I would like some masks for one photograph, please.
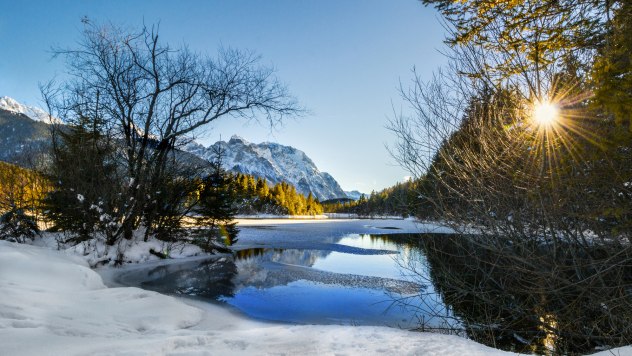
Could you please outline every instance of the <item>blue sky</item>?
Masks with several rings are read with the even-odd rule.
[[[301,119],[287,121],[281,126],[272,130],[258,124],[228,119],[216,122],[199,137],[205,145],[237,134],[252,142],[273,141],[293,146],[306,152],[320,169],[333,175],[345,190],[357,189],[364,192],[381,189],[402,180],[407,173],[395,163],[384,147],[395,139],[385,128],[388,118],[393,115],[393,109],[407,111],[397,92],[400,80],[405,83],[411,79],[411,70],[414,65],[420,74],[427,77],[446,61],[439,52],[443,47],[443,30],[436,12],[415,0],[302,0],[153,1],[94,0],[24,1],[0,0],[0,96],[9,96],[29,105],[42,105],[37,83],[48,81],[54,77],[63,78],[63,63],[58,59],[51,59],[50,46],[70,47],[79,39],[82,16],[101,23],[110,22],[131,28],[160,22],[160,32],[163,39],[173,46],[187,44],[192,50],[211,55],[221,46],[252,50],[262,56],[262,63],[274,66],[279,77],[310,113]]]

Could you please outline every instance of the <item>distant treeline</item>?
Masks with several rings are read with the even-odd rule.
[[[317,199],[310,193],[307,197],[297,192],[294,186],[286,182],[282,182],[270,187],[266,180],[249,175],[239,173],[229,175],[228,181],[229,187],[236,194],[235,208],[239,214],[259,214],[263,213],[285,215],[315,215],[323,213],[323,207]],[[31,215],[38,218],[42,215],[42,201],[50,191],[52,186],[49,179],[38,172],[0,161],[0,214],[17,209],[25,210]]]
[[[286,182],[282,182],[270,187],[265,179],[246,174],[238,173],[231,176],[230,180],[237,195],[236,203],[238,214],[255,214],[259,213],[285,215],[315,215],[323,213],[323,207],[320,203],[310,192],[307,197],[297,192],[294,186]]]
[[[378,192],[373,191],[368,197],[364,194],[356,201],[349,199],[339,199],[322,202],[325,213],[351,213],[363,216],[388,215],[402,216],[405,217],[415,215],[418,200],[416,190],[418,182],[408,181],[387,188]]]
[[[48,180],[39,173],[11,164],[0,162],[0,240],[8,240],[16,242],[24,242],[28,239],[32,239],[36,235],[39,230],[37,224],[42,213],[41,204],[42,198],[51,190],[51,185]]]

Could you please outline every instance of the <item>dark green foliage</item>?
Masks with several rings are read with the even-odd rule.
[[[39,234],[39,229],[34,219],[26,214],[23,209],[16,208],[8,211],[1,215],[0,216],[0,240],[6,240],[23,243],[34,238]]]
[[[224,153],[218,145],[215,152],[216,158],[211,162],[211,173],[202,180],[201,187],[199,192],[198,223],[202,228],[199,235],[193,241],[204,249],[210,251],[217,248],[217,243],[222,241],[229,246],[237,242],[238,229],[235,222],[233,222],[237,209],[235,205],[236,197],[236,191],[233,186],[231,177],[221,166]]]
[[[179,172],[185,176],[180,177],[167,174],[162,178],[162,182],[156,185],[160,190],[155,193],[153,200],[148,201],[144,216],[144,220],[145,226],[152,227],[146,230],[145,240],[152,232],[157,239],[164,241],[174,242],[186,239],[188,233],[182,222],[186,215],[192,212],[198,203],[197,198],[200,187],[200,183],[199,179],[191,178],[196,176],[193,172],[188,175],[183,172]]]
[[[323,202],[324,212],[337,213],[353,213],[362,216],[398,216],[405,217],[414,215],[418,205],[418,199],[416,199],[417,189],[418,182],[410,181],[398,183],[392,187],[387,188],[379,192],[374,191],[367,197],[363,194],[358,201],[349,200],[343,201]]]
[[[615,15],[611,23],[610,31],[607,35],[605,45],[600,48],[593,69],[593,78],[595,86],[595,102],[609,114],[612,115],[617,126],[627,127],[627,132],[622,129],[616,139],[620,141],[631,140],[632,132],[632,25],[632,2],[623,0],[620,7],[615,10]]]
[[[107,244],[114,244],[120,232],[117,216],[122,213],[121,208],[126,204],[122,199],[126,187],[119,177],[114,145],[102,135],[96,121],[85,118],[72,127],[54,128],[52,153],[53,163],[50,168],[49,176],[54,188],[43,201],[43,208],[47,219],[53,223],[55,229],[66,231],[72,234],[71,241],[78,242],[93,238],[96,231],[105,233]]]
[[[422,0],[423,4],[435,6],[452,27],[452,32],[446,42],[452,45],[474,46],[481,47],[487,52],[503,53],[503,60],[497,63],[493,67],[479,68],[478,72],[469,74],[478,75],[485,71],[493,71],[498,75],[505,77],[528,71],[533,75],[549,66],[554,66],[566,57],[578,54],[589,54],[603,39],[603,32],[611,9],[626,1],[608,1],[600,2],[581,0],[540,1],[466,0]]]

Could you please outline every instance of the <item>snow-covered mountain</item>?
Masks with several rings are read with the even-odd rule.
[[[313,162],[304,152],[292,147],[269,142],[257,144],[251,143],[238,136],[233,136],[228,142],[220,141],[209,147],[205,147],[197,143],[191,143],[183,149],[207,160],[214,160],[214,152],[213,147],[219,145],[225,153],[223,160],[225,169],[235,172],[245,173],[264,178],[270,183],[274,184],[284,181],[294,185],[298,192],[306,195],[310,192],[321,201],[336,198],[346,197],[345,193],[334,178],[326,172],[320,172]]]
[[[43,110],[25,106],[8,97],[2,97],[0,100],[0,160],[24,166],[31,167],[37,160],[50,142],[50,133],[49,126],[43,120],[48,116]]]
[[[22,114],[33,120],[46,123],[50,123],[51,119],[48,113],[40,108],[29,106],[24,105],[18,102],[12,98],[5,96],[0,98],[0,109],[13,113],[18,114]],[[53,122],[57,122],[57,119],[53,118]]]
[[[360,199],[360,197],[364,194],[356,190],[352,190],[354,191],[345,191],[345,193],[348,198],[356,201]]]

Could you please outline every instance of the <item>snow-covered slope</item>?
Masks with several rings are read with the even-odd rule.
[[[220,146],[225,151],[224,164],[226,169],[235,172],[245,173],[264,178],[270,183],[274,184],[284,181],[294,185],[298,191],[306,195],[310,192],[319,199],[323,200],[346,197],[345,193],[333,177],[325,172],[320,172],[313,162],[304,152],[292,147],[269,142],[257,144],[251,143],[238,136],[234,136],[227,142],[221,140],[208,148],[196,143],[192,143],[185,147],[185,150],[208,160],[214,160],[213,147]]]
[[[51,118],[47,112],[39,108],[30,106],[23,105],[12,98],[5,96],[0,98],[0,109],[8,111],[14,113],[18,114],[22,114],[33,120],[42,122],[47,123],[51,123]],[[54,117],[52,120],[55,122],[56,120]]]

